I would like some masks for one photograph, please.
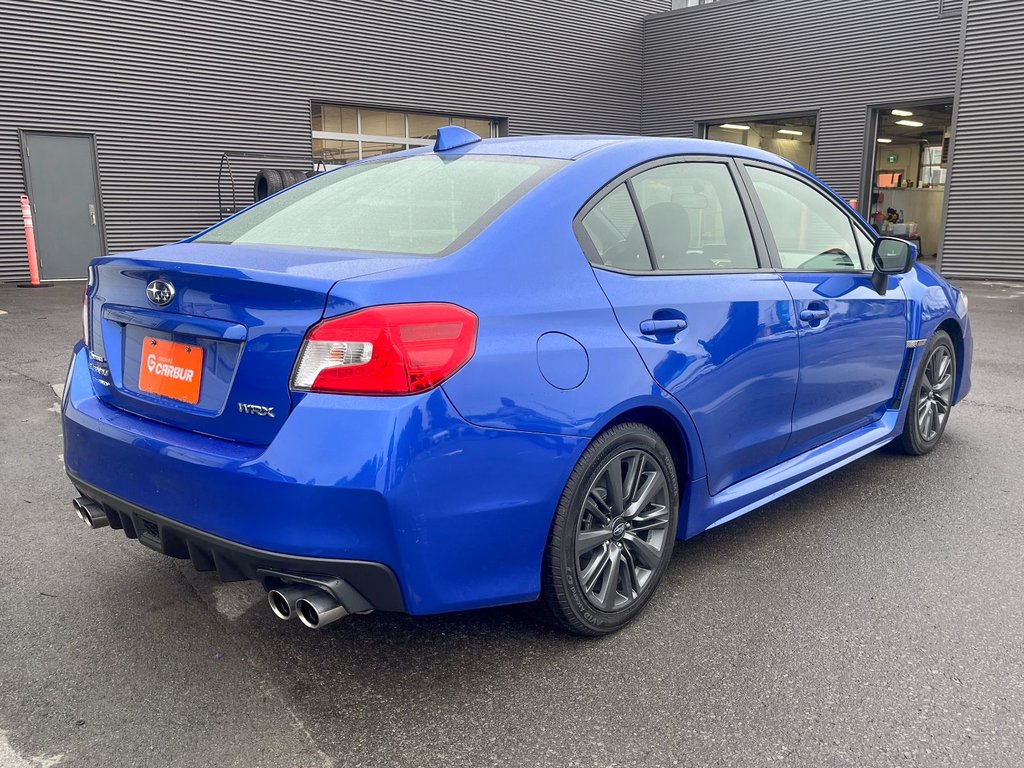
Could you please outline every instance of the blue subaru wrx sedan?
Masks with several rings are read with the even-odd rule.
[[[84,338],[75,348],[62,405],[67,473],[80,494],[73,506],[90,527],[112,526],[147,546],[230,580],[259,579],[276,616],[314,627],[373,609],[425,614],[536,600],[563,628],[591,636],[614,631],[633,619],[655,593],[678,538],[688,538],[740,516],[892,441],[911,455],[930,452],[942,437],[952,407],[969,392],[972,346],[966,296],[916,260],[914,245],[876,235],[843,201],[804,170],[765,152],[735,145],[682,139],[576,136],[487,140],[448,126],[433,146],[355,163],[298,184],[183,242],[92,262],[83,310]]]

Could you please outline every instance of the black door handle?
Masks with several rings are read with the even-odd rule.
[[[688,325],[687,321],[682,318],[673,318],[660,320],[651,319],[645,320],[640,323],[640,330],[643,335],[655,335],[667,333],[676,333],[686,329]]]

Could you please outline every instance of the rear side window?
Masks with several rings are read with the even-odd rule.
[[[711,162],[685,162],[660,166],[637,175],[632,181],[650,239],[658,269],[685,271],[689,270],[704,271],[722,269],[757,269],[758,263],[752,236],[735,184],[726,164]]]
[[[421,255],[441,255],[466,243],[532,187],[567,163],[562,160],[526,157],[465,155],[454,157],[419,155],[343,167],[305,182],[237,215],[198,238],[198,242],[283,246]]]
[[[590,256],[596,266],[605,266],[628,271],[650,271],[652,267],[639,219],[626,185],[621,184],[604,197],[582,220],[582,224],[594,247]]]
[[[784,269],[817,271],[856,270],[863,269],[851,219],[830,199],[808,184],[784,174],[756,167],[747,168],[765,213]]]

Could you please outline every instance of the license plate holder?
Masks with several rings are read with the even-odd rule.
[[[150,337],[144,337],[139,376],[139,389],[144,392],[195,405],[199,400],[204,350],[199,346]]]

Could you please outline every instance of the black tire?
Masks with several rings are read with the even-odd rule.
[[[290,169],[262,169],[257,174],[254,182],[253,193],[255,201],[260,201],[290,186],[306,179],[308,175],[306,171]]]
[[[274,194],[284,188],[285,185],[280,171],[275,169],[262,169],[257,174],[255,179],[253,192],[255,201],[260,201]]]
[[[281,171],[283,188],[286,188],[305,180],[307,177],[307,172],[302,170],[289,169]]]
[[[907,394],[909,401],[904,429],[897,445],[908,455],[920,456],[931,452],[940,441],[949,419],[955,387],[957,371],[956,350],[950,337],[945,331],[938,331],[930,341],[913,384]],[[932,363],[939,364],[939,359],[948,360],[948,370],[941,374],[940,380],[933,382],[936,372],[930,367]]]
[[[559,503],[548,540],[542,570],[542,603],[556,624],[576,634],[591,636],[605,635],[623,627],[641,611],[653,595],[672,557],[679,515],[679,481],[671,453],[656,432],[640,423],[626,423],[614,426],[595,438],[574,468]],[[612,473],[619,473],[622,491],[618,514],[605,514],[615,509]],[[590,587],[581,580],[590,573]],[[589,543],[602,538],[599,545]]]

